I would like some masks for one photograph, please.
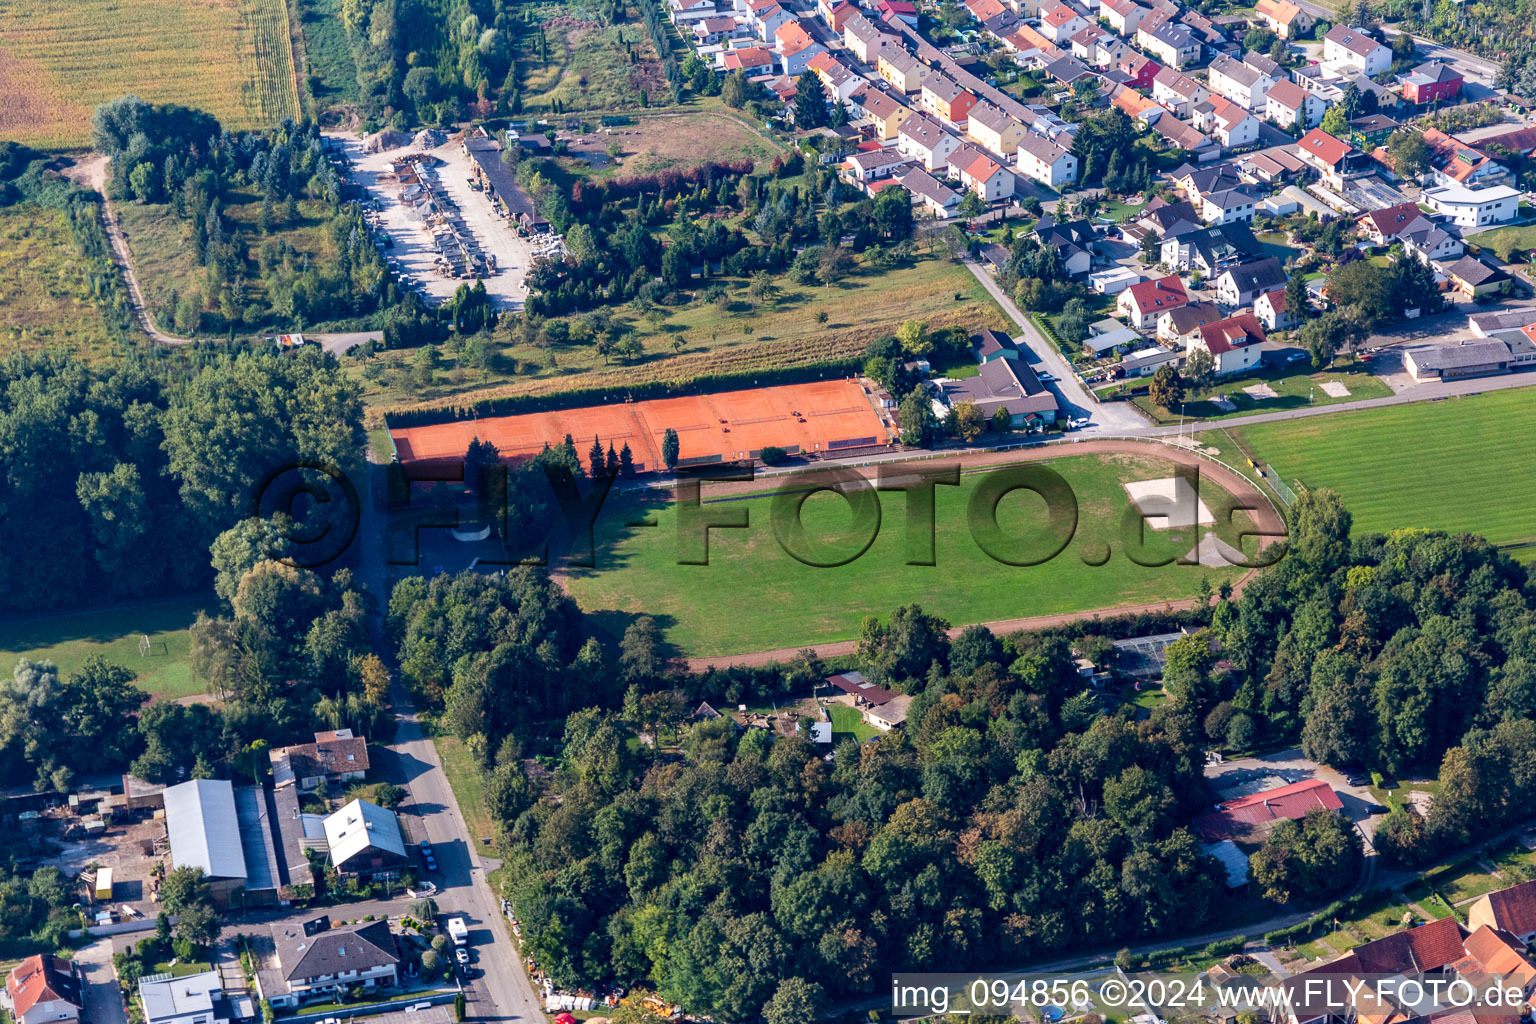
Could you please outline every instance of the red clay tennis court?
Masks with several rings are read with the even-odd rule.
[[[753,457],[768,445],[792,452],[834,451],[888,443],[888,432],[862,385],[848,379],[569,409],[392,429],[391,436],[401,463],[460,460],[475,437],[494,443],[504,459],[529,457],[571,435],[584,465],[593,437],[617,450],[628,444],[638,471],[654,470],[662,464],[660,450],[663,433],[669,428],[678,431],[681,465],[701,464]]]

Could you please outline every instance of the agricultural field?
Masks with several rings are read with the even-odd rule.
[[[177,103],[209,111],[230,128],[252,128],[299,116],[286,0],[0,0],[0,92],[7,100],[0,108],[0,136],[40,148],[81,147],[90,143],[90,116],[96,105],[131,93],[161,103]]]
[[[453,350],[438,346],[442,370],[432,386],[422,389],[410,375],[411,352],[390,352],[383,355],[384,370],[367,375],[355,361],[347,365],[365,387],[365,401],[373,407],[392,408],[408,404],[460,404],[464,395],[546,394],[575,388],[611,385],[616,388],[654,379],[682,379],[737,370],[801,365],[858,355],[872,338],[895,330],[905,319],[926,319],[934,329],[955,323],[971,331],[1004,325],[1007,321],[966,268],[948,261],[927,259],[885,271],[865,270],[833,286],[798,286],[781,276],[777,297],[754,306],[743,281],[723,279],[730,293],[729,305],[699,302],[679,307],[656,307],[645,315],[626,305],[615,312],[630,324],[646,346],[644,358],[629,367],[601,357],[591,345],[567,345],[548,349],[520,342],[505,327],[497,331],[493,366],[485,370],[456,366]]]
[[[722,107],[718,110],[659,114],[636,118],[633,124],[598,130],[569,140],[567,154],[558,161],[565,170],[590,178],[627,177],[649,174],[675,167],[689,167],[712,161],[735,161],[748,159],[765,163],[785,150],[760,132],[743,116]]]
[[[0,209],[0,358],[15,352],[50,350],[64,351],[93,362],[113,357],[118,349],[109,334],[101,309],[92,295],[87,266],[75,247],[66,215],[62,210],[46,209],[25,204]]]
[[[636,8],[630,5],[622,23],[610,25],[602,18],[602,5],[594,0],[524,4],[520,9],[525,19],[517,38],[517,61],[521,74],[521,100],[524,111],[552,110],[557,103],[561,112],[640,108],[644,93],[655,106],[671,104],[671,93],[661,70],[661,61]]]
[[[935,566],[909,566],[902,495],[880,494],[881,518],[869,548],[837,568],[812,568],[784,552],[771,525],[772,497],[725,499],[748,514],[748,528],[711,530],[707,565],[682,565],[677,517],[672,505],[609,504],[597,522],[596,568],[568,570],[569,590],[600,629],[617,636],[636,615],[654,616],[671,645],[685,655],[716,656],[855,638],[864,614],[888,615],[898,606],[914,602],[957,625],[1180,599],[1193,595],[1203,574],[1214,584],[1237,578],[1241,570],[1169,565],[1157,569],[1136,565],[1126,558],[1120,532],[1133,506],[1122,483],[1172,476],[1171,465],[1153,455],[1130,454],[1066,457],[1048,463],[1072,486],[1079,508],[1078,528],[1067,550],[1038,566],[1019,567],[998,562],[981,549],[969,525],[969,501],[987,474],[966,475],[958,488],[937,487]],[[807,544],[820,562],[856,554],[847,537],[853,519],[846,500],[824,492],[806,498],[801,515]],[[1016,491],[997,504],[997,524],[1011,551],[1043,542],[1043,500],[1031,492]],[[1197,542],[1192,528],[1148,532],[1148,550],[1174,557],[1185,555]],[[1113,549],[1107,563],[1090,568],[1083,558],[1107,544]],[[625,528],[643,512],[659,525],[654,529]]]
[[[1413,527],[1474,532],[1502,546],[1536,543],[1536,517],[1527,498],[1536,491],[1536,470],[1525,456],[1525,439],[1536,426],[1536,406],[1527,390],[1515,389],[1474,396],[1244,427],[1240,432],[1248,447],[1284,481],[1337,490],[1345,499],[1358,532]]]
[[[0,627],[0,673],[7,677],[18,658],[25,657],[34,661],[53,660],[63,678],[79,670],[90,655],[98,655],[138,673],[137,686],[156,697],[178,698],[203,694],[203,686],[192,678],[189,629],[200,609],[212,610],[217,601],[210,595],[140,603],[129,607],[48,616],[35,619],[11,621]],[[150,639],[150,652],[141,655],[140,638],[146,633]]]

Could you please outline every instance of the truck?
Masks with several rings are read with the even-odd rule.
[[[446,924],[447,933],[456,946],[463,946],[468,944],[468,931],[465,919],[461,916],[455,916],[447,919]]]

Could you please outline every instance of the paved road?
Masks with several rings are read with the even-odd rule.
[[[127,1024],[119,983],[113,973],[112,962],[114,943],[111,938],[103,938],[79,950],[76,956],[86,984],[85,998],[88,1014],[93,1024]]]
[[[1057,379],[1049,385],[1070,416],[1089,416],[1093,424],[1079,432],[1086,435],[1103,434],[1121,435],[1135,433],[1149,425],[1147,419],[1129,403],[1121,402],[1100,403],[1085,392],[1068,362],[1061,354],[1054,342],[1047,338],[1000,287],[990,273],[968,258],[964,264],[1017,326],[1034,358],[1031,365],[1042,366]]]

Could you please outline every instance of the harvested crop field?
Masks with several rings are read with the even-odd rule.
[[[256,127],[299,116],[286,0],[0,0],[0,94],[7,98],[0,110],[0,137],[44,148],[88,145],[91,113],[96,105],[132,93],[154,102],[178,103],[210,112],[232,129]]]

